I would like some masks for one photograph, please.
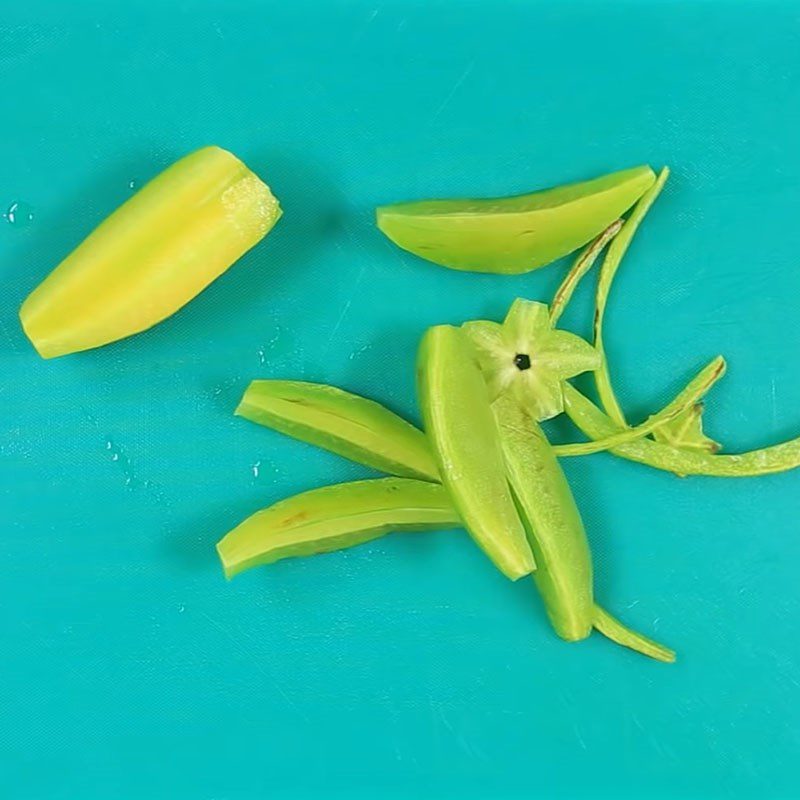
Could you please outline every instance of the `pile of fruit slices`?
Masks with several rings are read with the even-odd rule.
[[[643,166],[532,194],[488,200],[431,200],[378,208],[377,225],[394,243],[429,261],[458,270],[513,274],[540,267],[585,245],[549,305],[517,299],[503,324],[484,320],[430,328],[421,341],[416,369],[424,432],[377,403],[330,386],[287,381],[254,381],[246,391],[237,414],[385,473],[391,477],[327,486],[286,499],[249,517],[220,541],[217,549],[227,576],[290,556],[308,555],[357,545],[393,531],[421,531],[463,526],[496,566],[512,580],[532,574],[556,633],[568,641],[583,639],[595,628],[612,640],[661,661],[674,661],[675,652],[623,625],[594,602],[591,559],[581,518],[558,459],[608,450],[621,457],[683,476],[697,474],[737,477],[784,471],[800,465],[800,439],[737,455],[718,454],[719,447],[702,430],[703,397],[726,370],[721,356],[709,363],[672,402],[637,426],[630,426],[614,393],[603,344],[604,313],[614,277],[634,234],[669,177]],[[29,295],[20,312],[23,328],[42,357],[49,358],[97,347],[147,329],[186,304],[267,234],[282,214],[270,189],[233,154],[213,146],[187,155],[162,173],[113,213]],[[577,285],[605,249],[597,285],[593,343],[555,328]],[[538,423],[564,412],[591,440],[553,447]],[[594,374],[601,409],[568,382],[587,370]]]

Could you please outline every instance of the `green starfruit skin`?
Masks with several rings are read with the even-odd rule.
[[[700,475],[718,477],[748,477],[783,472],[800,467],[800,437],[771,446],[736,454],[717,454],[696,448],[678,447],[647,439],[642,439],[612,448],[610,452],[617,456],[682,476]],[[602,439],[616,434],[621,429],[614,421],[573,387],[565,384],[565,409],[568,416],[582,432],[592,439]]]

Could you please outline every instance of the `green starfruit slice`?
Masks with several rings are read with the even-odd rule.
[[[408,202],[378,207],[376,214],[378,228],[398,246],[427,260],[452,269],[505,274],[523,273],[545,265],[581,247],[606,228],[635,203],[654,182],[655,175],[649,166],[640,166],[582,182],[513,197],[489,199],[457,199]]]
[[[438,484],[401,478],[384,478],[333,485],[305,492],[277,503],[252,515],[227,534],[217,545],[218,554],[228,578],[250,568],[294,556],[304,556],[333,551],[370,541],[390,531],[421,531],[455,527],[461,524],[444,488]]]
[[[506,478],[504,459],[486,385],[470,344],[461,330],[452,326],[442,325],[428,329],[421,343],[417,362],[419,399],[426,430],[437,460],[442,480],[470,535],[504,574],[514,580],[535,570],[534,560]]]
[[[378,403],[331,386],[297,381],[271,380],[259,380],[251,382],[234,413],[249,420],[381,471],[400,476],[438,481],[438,469],[427,438],[419,429]]]

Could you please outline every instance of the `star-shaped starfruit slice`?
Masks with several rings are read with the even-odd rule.
[[[564,410],[563,381],[599,367],[601,357],[590,344],[576,335],[553,328],[547,304],[517,298],[512,305],[503,323],[476,321],[465,323],[463,329],[472,343],[493,401],[502,394],[510,393],[535,420],[542,421],[558,415]]]

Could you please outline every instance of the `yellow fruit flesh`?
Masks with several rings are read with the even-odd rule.
[[[180,309],[264,237],[282,214],[277,201],[267,186],[230,152],[209,146],[184,157],[155,178],[99,225],[28,297],[19,312],[23,328],[41,356],[48,358],[97,347],[149,328]]]

